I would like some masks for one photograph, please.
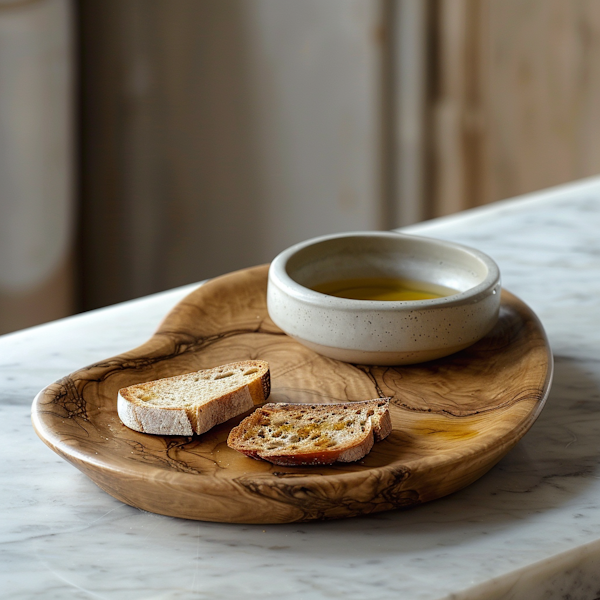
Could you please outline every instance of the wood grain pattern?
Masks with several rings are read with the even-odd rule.
[[[49,447],[76,466],[108,493],[128,504],[160,514],[210,521],[254,523],[276,523],[347,517],[396,508],[406,508],[447,495],[468,485],[490,469],[530,428],[543,407],[551,382],[552,356],[541,324],[529,308],[511,294],[503,292],[500,320],[494,330],[476,345],[450,357],[419,365],[400,367],[371,367],[342,363],[317,355],[282,333],[269,319],[266,307],[267,266],[261,266],[220,277],[199,288],[173,309],[150,340],[135,350],[77,371],[43,390],[34,401],[31,419],[38,434]],[[272,378],[271,402],[335,402],[391,396],[392,433],[361,462],[323,467],[284,468],[242,456],[226,446],[226,436],[241,419],[241,415],[199,437],[148,436],[128,429],[118,419],[116,408],[117,390],[127,385],[244,359],[264,359],[270,363]]]

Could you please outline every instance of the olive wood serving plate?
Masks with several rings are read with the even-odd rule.
[[[52,449],[86,474],[101,488],[124,503],[160,514],[199,520],[244,523],[278,523],[347,517],[396,508],[406,508],[445,496],[472,483],[499,461],[530,428],[544,406],[552,376],[552,355],[543,329],[536,315],[520,300],[503,290],[499,322],[482,341],[454,355],[428,363],[399,367],[374,367],[343,363],[318,355],[287,336],[270,321],[266,306],[267,265],[228,274],[204,284],[179,303],[169,314],[149,341],[133,350],[74,372],[41,391],[33,402],[32,419],[37,434]],[[121,423],[116,410],[118,389],[129,385],[246,359],[264,359],[270,363],[272,380],[271,402],[329,403],[391,396],[392,433],[359,462],[322,467],[282,467],[250,459],[228,448],[225,441],[229,432],[245,415],[237,417],[200,436],[187,437],[147,435],[130,430]]]

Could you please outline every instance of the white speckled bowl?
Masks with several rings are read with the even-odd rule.
[[[270,265],[267,298],[269,314],[276,325],[299,342],[323,355],[347,362],[363,364],[394,365],[418,363],[445,356],[465,348],[482,338],[496,324],[500,302],[500,272],[495,262],[482,252],[446,241],[390,232],[356,232],[320,237],[297,244],[278,255]],[[457,294],[441,298],[415,301],[378,301],[345,299],[313,291],[309,287],[337,279],[387,276],[429,282],[458,290]]]

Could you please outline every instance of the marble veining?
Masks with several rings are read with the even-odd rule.
[[[342,598],[346,599],[485,600],[593,600],[600,597],[600,331],[600,177],[409,228],[411,232],[440,237],[471,245],[491,255],[500,265],[504,286],[530,304],[543,322],[555,355],[554,384],[545,408],[532,429],[500,463],[476,483],[450,497],[407,511],[394,511],[349,520],[288,525],[250,526],[186,521],[146,513],[118,502],[43,445],[36,437],[29,420],[31,399],[40,388],[81,366],[119,353],[147,340],[167,312],[192,286],[0,337],[0,417],[6,425],[0,450],[0,581],[4,596],[18,600],[27,598],[74,599],[287,598]]]

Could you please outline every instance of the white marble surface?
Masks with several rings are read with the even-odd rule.
[[[397,511],[343,521],[293,525],[245,526],[185,521],[146,513],[119,503],[37,440],[30,423],[30,404],[35,393],[47,384],[81,366],[131,348],[148,338],[162,317],[190,287],[0,337],[0,417],[5,425],[0,454],[0,596],[11,598],[85,599],[276,598],[302,599],[339,598],[346,599],[485,600],[593,600],[600,597],[600,225],[600,178],[409,228],[414,232],[442,237],[473,245],[495,257],[501,267],[505,287],[528,302],[544,322],[556,359],[554,383],[547,405],[535,425],[511,453],[478,482],[450,497],[404,512]]]

